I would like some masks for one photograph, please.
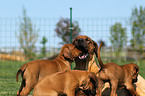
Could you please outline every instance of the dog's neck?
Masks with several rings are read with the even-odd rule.
[[[60,56],[60,54],[56,59],[62,62],[64,63],[62,64],[64,64],[69,67],[70,67],[72,62],[69,61],[64,58],[64,56]]]
[[[78,70],[86,70],[87,72],[87,64],[88,64],[87,60],[81,60],[78,58],[76,58],[75,61],[76,65],[75,69]]]
[[[77,70],[86,70],[87,71],[87,70],[90,70],[90,68],[92,64],[95,63],[95,65],[97,66],[95,62],[95,55],[93,54],[92,56],[89,55],[89,56],[86,58],[87,59],[81,60],[78,58],[75,59],[75,62],[76,62],[76,68],[75,69],[77,69]],[[98,67],[97,68],[98,68]]]

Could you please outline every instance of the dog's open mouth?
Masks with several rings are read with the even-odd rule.
[[[86,59],[88,57],[88,53],[86,54],[81,54],[81,56],[79,56],[79,59]]]

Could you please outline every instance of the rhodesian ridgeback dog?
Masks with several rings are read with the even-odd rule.
[[[76,70],[66,70],[64,71],[59,72],[49,75],[47,75],[37,83],[35,87],[33,92],[33,96],[55,96],[64,95],[64,94],[68,96],[76,96],[76,92],[80,87],[82,91],[83,90],[89,91],[89,94],[91,94],[87,96],[95,96],[96,92],[97,84],[97,78],[95,73],[91,72]]]
[[[68,44],[64,45],[61,49],[60,53],[56,59],[52,60],[38,60],[32,61],[23,65],[18,71],[16,75],[16,81],[18,81],[18,76],[21,72],[22,77],[22,81],[21,86],[18,92],[17,91],[17,95],[22,95],[22,96],[26,95],[33,89],[37,82],[43,78],[44,76],[48,74],[57,72],[70,69],[70,65],[71,63],[76,57],[81,56],[81,51],[76,48],[73,44]]]
[[[87,70],[93,72],[99,71],[99,64],[98,67],[95,61],[95,54],[97,58],[97,53],[98,47],[97,43],[87,36],[83,35],[82,36],[78,36],[73,40],[72,44],[73,44],[80,50],[85,53],[85,54],[81,56],[76,58],[75,61],[76,65],[75,69],[80,70]]]
[[[138,95],[133,86],[133,83],[137,82],[138,72],[139,74],[139,68],[136,64],[130,63],[131,64],[121,65],[121,66],[114,63],[109,63],[103,64],[103,63],[100,56],[100,51],[102,43],[101,43],[98,50],[98,60],[101,67],[101,68],[97,74],[97,75],[99,79],[98,90],[97,92],[98,96],[102,96],[101,95],[102,88],[105,82],[109,82],[111,87],[111,92],[110,96],[116,96],[116,92],[117,88],[124,88],[124,87],[128,90],[129,90],[132,95],[134,96],[138,96]]]

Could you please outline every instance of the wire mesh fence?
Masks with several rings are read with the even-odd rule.
[[[123,44],[124,48],[125,48],[129,46],[130,46],[130,41],[132,37],[131,31],[130,20],[128,17],[99,17],[93,17],[91,18],[85,17],[81,18],[73,18],[73,21],[77,21],[81,30],[80,36],[81,35],[86,35],[93,39],[95,41],[99,43],[99,41],[103,41],[104,42],[106,46],[105,50],[110,52],[110,50],[113,50],[112,47],[110,38],[112,38],[110,34],[110,27],[116,23],[116,22],[120,22],[122,25],[123,28],[124,26],[127,30],[126,29],[127,38],[127,42],[124,46]],[[35,50],[35,51],[39,56],[42,46],[44,46],[40,43],[44,35],[46,37],[48,41],[46,43],[46,49],[47,57],[51,56],[59,52],[60,47],[61,49],[62,44],[59,43],[63,41],[57,36],[57,35],[55,31],[56,25],[60,18],[53,18],[41,17],[38,17],[34,18],[30,18],[32,23],[33,28],[37,30],[38,28],[39,30],[38,35],[38,39],[35,44],[36,49]],[[21,30],[20,29],[20,25],[22,21],[22,18],[12,18],[7,17],[5,18],[1,17],[0,20],[0,34],[1,32],[0,39],[0,52],[13,55],[20,54],[22,55],[24,50],[21,48],[20,41],[18,38],[18,36]],[[126,49],[121,50],[126,53],[122,53],[126,55],[127,55],[127,51],[124,50]],[[3,55],[1,55],[1,60]],[[111,52],[110,55],[112,54]]]
[[[46,59],[58,54],[62,46],[63,45],[59,43],[63,41],[58,37],[55,31],[56,26],[57,22],[62,18],[37,17],[35,19],[34,17],[30,18],[31,20],[32,25],[35,30],[39,29],[38,34],[38,39],[35,44],[35,50],[33,50],[35,53],[35,58],[27,60],[26,61],[25,55],[19,40],[18,36],[21,31],[20,29],[20,25],[23,20],[22,18],[18,17],[0,17],[0,70],[0,94],[16,94],[16,90],[18,90],[20,83],[16,83],[15,78],[16,73],[20,66],[26,62],[36,59]],[[144,59],[145,55],[143,52],[142,56],[139,55],[137,51],[133,51],[130,41],[132,37],[131,31],[130,18],[128,17],[76,17],[78,18],[73,18],[73,21],[77,21],[81,30],[80,36],[81,35],[86,35],[88,36],[99,44],[102,40],[105,44],[101,51],[102,60],[105,62],[112,62],[113,59],[115,63],[124,64],[124,60],[126,63],[131,62],[138,63],[137,59],[138,59],[139,56],[141,60],[139,63],[141,64],[144,63]],[[120,22],[122,26],[122,27],[126,28],[127,40],[127,41],[123,46],[123,47],[119,52],[114,49],[116,49],[112,44],[110,38],[112,38],[110,31],[111,26],[115,24],[116,22]],[[41,56],[41,50],[43,46],[41,43],[42,39],[45,36],[47,38],[46,47],[46,56]],[[141,72],[140,70],[142,76],[145,77],[145,73],[143,71],[145,67],[145,66],[141,65],[140,64],[141,67]],[[117,57],[116,53],[121,53]]]

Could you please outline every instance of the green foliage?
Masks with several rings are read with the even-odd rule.
[[[45,36],[41,39],[43,40],[40,42],[43,46],[41,49],[41,53],[44,58],[46,55],[46,48],[47,38]]]
[[[111,26],[110,31],[111,36],[110,39],[113,46],[113,49],[114,47],[116,52],[117,50],[116,55],[120,55],[119,54],[121,51],[123,47],[123,45],[125,45],[127,41],[126,28],[123,28],[121,24],[119,23],[115,23],[115,24]]]
[[[143,7],[141,5],[140,9],[135,8],[134,10],[133,8],[131,19],[132,33],[131,46],[135,49],[133,50],[139,49],[139,53],[142,54],[143,53],[143,49],[145,42],[145,8],[141,8]]]
[[[61,18],[59,22],[57,23],[55,31],[58,37],[60,37],[62,40],[63,41],[59,43],[61,44],[66,44],[70,43],[70,20],[66,18],[67,19]],[[77,36],[78,36],[81,31],[80,27],[79,29],[78,21],[77,23],[76,21],[72,23],[72,29],[73,27],[72,34],[72,39],[73,39]]]
[[[40,30],[36,30],[36,29],[31,26],[33,26],[31,21],[30,18],[26,15],[26,11],[27,10],[23,9],[23,19],[20,24],[20,31],[18,37],[17,35],[20,45],[20,46],[23,50],[26,57],[26,59],[31,59],[29,58],[33,59],[35,55],[35,51],[34,53],[35,48],[35,44],[38,38],[38,31]]]

